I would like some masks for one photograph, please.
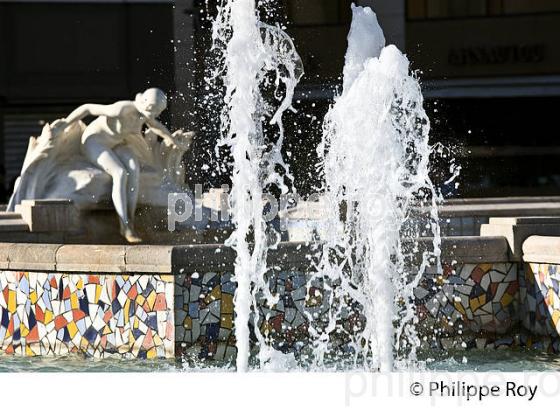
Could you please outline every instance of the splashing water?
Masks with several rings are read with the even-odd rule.
[[[423,107],[423,99],[418,82],[409,73],[409,61],[395,46],[385,46],[384,36],[371,9],[353,6],[353,18],[344,72],[344,88],[325,118],[323,140],[318,150],[322,160],[329,225],[324,240],[322,256],[308,286],[316,279],[323,280],[330,302],[327,324],[309,316],[315,364],[322,367],[326,356],[337,356],[334,340],[344,331],[351,338],[355,364],[362,363],[368,368],[386,371],[416,362],[416,349],[419,344],[414,325],[413,291],[428,264],[439,258],[440,239],[436,204],[438,197],[428,176],[430,149],[428,142],[429,122]],[[266,189],[274,185],[286,193],[285,177],[291,178],[281,155],[284,133],[282,118],[285,111],[291,108],[295,88],[303,73],[302,63],[290,38],[281,29],[260,23],[254,0],[223,0],[213,25],[213,42],[221,57],[218,72],[225,86],[225,106],[221,116],[222,145],[230,147],[233,170],[230,206],[235,230],[227,243],[236,250],[235,277],[238,285],[235,296],[235,333],[238,351],[236,364],[239,372],[248,370],[250,353],[250,320],[258,343],[258,360],[261,368],[280,368],[291,359],[272,348],[270,341],[259,330],[257,300],[263,298],[269,306],[279,302],[267,285],[267,251],[278,243],[279,237],[264,221]],[[430,231],[434,238],[432,252],[425,251],[419,266],[411,267],[419,247],[413,245],[421,232]],[[341,322],[355,306],[355,302],[359,304],[359,318],[351,330],[343,329]],[[429,215],[417,221],[412,216],[414,207],[429,207]],[[275,125],[277,138],[273,141],[265,129]]]
[[[253,313],[253,327],[259,348],[258,357],[261,367],[276,361],[282,354],[271,347],[258,328],[259,312],[256,299],[263,295],[269,305],[278,303],[278,297],[271,294],[265,276],[267,272],[267,251],[279,241],[279,236],[268,227],[264,219],[266,188],[275,185],[284,193],[287,189],[282,175],[277,170],[281,167],[289,178],[289,170],[282,157],[281,150],[284,134],[281,115],[292,106],[292,99],[296,85],[303,74],[303,66],[290,38],[279,28],[267,25],[259,21],[254,0],[230,0],[222,2],[213,25],[213,45],[221,54],[222,72],[225,89],[225,107],[221,117],[222,145],[229,146],[233,161],[233,172],[230,196],[230,208],[235,229],[227,243],[236,250],[235,275],[237,286],[234,300],[235,306],[235,332],[237,347],[236,365],[239,372],[248,370],[250,352],[249,335],[249,322]],[[265,119],[277,128],[277,138],[272,142],[264,133]],[[271,98],[265,91],[271,86],[275,88]]]
[[[387,45],[372,9],[353,6],[353,18],[344,73],[344,88],[325,118],[322,145],[318,148],[324,174],[329,223],[322,255],[314,279],[327,279],[331,286],[331,307],[328,324],[314,323],[310,330],[314,338],[314,356],[317,365],[322,366],[338,333],[345,332],[340,323],[352,300],[359,303],[362,319],[349,335],[353,340],[354,360],[372,369],[387,371],[416,362],[416,349],[419,343],[414,326],[413,290],[428,264],[438,257],[440,240],[436,202],[438,198],[428,175],[431,149],[428,142],[429,121],[423,107],[423,99],[419,83],[409,72],[409,61],[394,45]],[[415,248],[407,255],[406,246],[417,239],[426,223],[433,236],[434,252],[425,252],[419,267],[410,268]],[[419,205],[429,207],[429,215],[420,223],[411,223],[412,210]]]

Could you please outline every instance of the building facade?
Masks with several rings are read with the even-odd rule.
[[[453,148],[463,164],[463,185],[458,192],[471,196],[523,195],[558,195],[560,191],[560,170],[556,165],[560,151],[555,113],[560,101],[560,47],[557,41],[560,23],[560,2],[553,0],[406,0],[406,49],[424,84],[424,93],[430,103],[434,137],[439,141],[452,143]]]
[[[432,124],[433,143],[440,142],[449,147],[463,169],[460,186],[449,191],[464,196],[529,195],[556,195],[560,193],[560,172],[555,165],[560,154],[560,145],[556,141],[555,111],[560,101],[560,47],[557,41],[560,24],[560,3],[556,0],[358,0],[357,4],[373,6],[388,40],[407,53],[422,83]],[[38,135],[43,123],[65,115],[76,106],[87,101],[106,102],[133,97],[135,93],[149,86],[158,86],[171,94],[170,110],[164,120],[174,128],[183,127],[199,131],[200,135],[190,159],[197,174],[188,176],[192,182],[224,182],[202,166],[212,161],[210,149],[216,142],[216,107],[207,103],[205,78],[212,63],[209,57],[209,21],[219,0],[34,0],[0,1],[0,166],[3,171],[1,185],[8,189],[19,172],[30,135]],[[303,193],[313,191],[319,183],[315,173],[316,147],[321,135],[321,121],[340,86],[352,0],[269,0],[268,5],[276,11],[262,18],[286,26],[304,62],[306,73],[297,92],[294,104],[298,112],[288,114],[285,153]]]
[[[0,163],[3,169],[3,186],[9,190],[20,170],[30,137],[39,135],[44,122],[65,116],[78,105],[87,102],[109,103],[119,99],[132,99],[136,93],[149,86],[158,86],[170,93],[174,94],[173,19],[173,2],[156,0],[137,2],[111,0],[99,1],[17,1],[0,1]]]

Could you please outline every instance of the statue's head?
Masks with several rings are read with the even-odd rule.
[[[167,98],[164,92],[157,88],[151,88],[141,93],[137,94],[135,100],[135,104],[139,111],[145,115],[150,118],[155,118],[159,116],[167,107]]]

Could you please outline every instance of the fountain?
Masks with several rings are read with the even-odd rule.
[[[436,204],[438,199],[429,176],[429,121],[423,107],[423,99],[419,83],[409,72],[409,61],[395,46],[385,46],[385,39],[372,9],[353,6],[353,21],[348,40],[343,89],[325,118],[323,141],[319,148],[325,179],[325,189],[329,226],[325,239],[324,251],[315,277],[324,277],[341,284],[333,289],[338,308],[331,313],[329,325],[317,337],[321,363],[329,339],[324,333],[334,331],[347,298],[355,300],[362,306],[365,323],[358,333],[354,349],[368,367],[388,372],[394,368],[393,357],[406,352],[406,362],[414,364],[416,360],[415,351],[419,343],[414,327],[413,291],[431,258],[439,255],[439,230]],[[434,253],[426,253],[420,267],[413,267],[407,259],[403,243],[417,240],[421,221],[410,221],[412,208],[419,203],[429,208],[430,214],[427,220],[422,220],[434,238]]]
[[[325,358],[338,356],[333,341],[345,332],[356,363],[385,372],[394,368],[393,357],[403,355],[413,364],[418,340],[414,328],[413,292],[428,263],[438,263],[439,235],[436,205],[437,197],[428,175],[430,148],[428,142],[429,122],[424,110],[419,83],[409,73],[409,61],[395,46],[386,46],[383,34],[372,9],[352,6],[353,15],[344,70],[343,88],[324,120],[323,142],[318,149],[325,183],[323,188],[327,227],[321,239],[316,270],[307,281],[308,291],[316,280],[324,285],[328,311],[328,321],[303,311],[307,318],[312,349],[310,356],[316,366],[325,367]],[[248,371],[252,354],[251,332],[255,339],[256,368],[283,369],[297,362],[293,352],[280,352],[263,323],[271,318],[259,309],[264,304],[269,310],[282,303],[280,292],[272,292],[271,271],[277,267],[268,264],[269,252],[278,248],[282,236],[264,216],[275,204],[277,195],[287,194],[294,182],[281,151],[284,138],[283,115],[291,108],[294,91],[303,74],[303,64],[290,37],[279,27],[260,22],[256,0],[223,0],[213,23],[212,38],[218,61],[211,81],[223,83],[223,108],[220,119],[221,138],[218,145],[230,148],[232,181],[229,202],[233,232],[225,244],[236,253],[233,275],[236,284],[234,329],[237,352],[236,365],[238,371]],[[158,191],[161,198],[170,188],[186,190],[175,175],[168,187],[161,183],[190,146],[194,133],[170,132],[155,118],[166,108],[167,97],[159,89],[149,89],[132,101],[123,101],[107,106],[87,104],[75,110],[68,118],[46,126],[43,136],[32,146],[9,210],[28,200],[53,198],[62,192],[62,197],[89,204],[111,193],[122,231],[128,242],[140,242],[132,227],[137,200],[151,198],[150,184],[141,179],[140,163],[135,152],[151,137],[151,162],[161,176]],[[412,268],[403,244],[416,240],[421,229],[416,221],[410,222],[412,206],[428,206],[431,215],[418,221],[429,226],[435,251],[425,253],[420,267]],[[341,323],[353,303],[359,305],[359,317],[353,330],[344,329]],[[83,164],[75,158],[80,151],[90,162],[82,173],[76,172]],[[60,174],[74,176],[73,184],[57,184]],[[99,117],[87,126],[80,121],[91,114]],[[165,142],[141,131],[144,124]],[[105,179],[101,189],[93,182]],[[90,191],[78,188],[91,185]],[[91,166],[97,167],[92,178]]]
[[[268,303],[272,305],[278,303],[278,297],[271,294],[265,276],[268,270],[266,265],[267,249],[279,241],[279,234],[268,231],[264,217],[265,207],[265,189],[271,185],[277,185],[284,193],[287,188],[276,169],[278,165],[290,174],[280,151],[284,137],[283,132],[282,115],[290,107],[295,88],[303,73],[301,61],[289,37],[278,28],[261,23],[258,19],[254,0],[237,0],[222,3],[214,23],[213,36],[215,47],[222,47],[224,68],[225,108],[221,116],[223,138],[220,144],[229,146],[233,158],[232,185],[230,193],[230,208],[235,231],[226,243],[236,250],[235,276],[238,287],[235,296],[235,331],[237,342],[237,370],[244,371],[248,370],[249,354],[249,324],[251,309],[253,313],[254,330],[259,343],[259,361],[261,365],[268,363],[278,353],[268,346],[258,328],[257,293],[264,293]],[[271,111],[266,104],[261,88],[271,81],[268,76],[272,71],[276,88],[275,99],[281,103],[277,109]],[[273,144],[266,141],[263,131],[263,118],[268,118],[271,125],[276,125],[280,134]],[[285,86],[284,97],[279,96],[280,85]]]
[[[409,73],[409,61],[393,46],[385,47],[384,37],[372,9],[352,6],[354,14],[344,72],[344,89],[325,119],[323,144],[319,149],[323,159],[329,228],[315,278],[327,278],[333,283],[330,323],[321,329],[310,327],[316,339],[314,353],[318,365],[322,365],[329,348],[329,333],[335,332],[347,297],[363,305],[366,326],[353,343],[357,356],[361,355],[368,366],[387,371],[392,369],[394,350],[406,349],[413,362],[417,342],[413,327],[412,291],[428,262],[428,255],[412,281],[408,281],[402,245],[404,239],[415,239],[418,230],[403,226],[409,217],[412,204],[429,202],[431,207],[430,224],[437,256],[439,236],[435,206],[437,197],[428,175],[430,148],[428,141],[429,123],[422,106],[423,102],[419,84]],[[235,0],[223,3],[214,24],[214,44],[223,47],[224,81],[226,89],[225,108],[222,118],[223,143],[230,147],[233,158],[233,174],[231,194],[231,209],[235,231],[228,242],[236,251],[235,275],[238,286],[235,297],[238,371],[247,371],[249,358],[249,316],[254,311],[254,327],[259,346],[260,365],[270,361],[272,352],[258,329],[257,293],[264,292],[269,306],[278,302],[268,289],[266,259],[269,240],[264,219],[264,188],[272,182],[286,189],[274,167],[281,164],[286,170],[280,151],[283,138],[282,113],[290,107],[294,89],[301,74],[299,58],[286,34],[259,21],[254,0]],[[276,84],[285,83],[286,91],[270,123],[278,125],[280,136],[268,151],[262,129],[266,112],[261,88],[270,69],[276,72]],[[400,322],[397,336],[393,334],[393,321]],[[346,212],[339,211],[344,203]]]
[[[266,24],[258,17],[269,12],[267,3],[253,0],[222,0],[212,27],[214,60],[212,76],[206,78],[209,92],[221,102],[219,153],[229,150],[228,164],[233,184],[227,197],[222,190],[204,194],[198,185],[192,193],[182,176],[183,156],[197,140],[192,132],[169,132],[155,119],[165,106],[164,94],[151,88],[132,101],[121,101],[109,106],[85,104],[63,121],[46,125],[40,138],[32,138],[24,167],[8,210],[0,215],[0,355],[29,356],[64,356],[77,354],[97,358],[139,359],[174,358],[180,367],[199,370],[207,366],[265,371],[382,371],[433,368],[432,352],[469,349],[497,349],[520,346],[560,352],[557,239],[546,236],[559,233],[558,218],[498,218],[481,225],[481,236],[441,238],[439,222],[440,196],[430,178],[431,156],[447,150],[429,145],[430,122],[426,114],[420,86],[406,56],[386,40],[372,9],[354,6],[342,83],[323,122],[317,169],[324,182],[317,202],[308,201],[284,210],[286,198],[297,198],[290,169],[283,157],[284,125],[297,84],[303,75],[303,64],[291,39],[280,26]],[[130,166],[126,179],[121,169],[96,165],[94,154],[82,151],[90,133],[97,135],[105,122],[115,125],[112,136],[120,143],[103,150],[106,156],[113,152]],[[139,245],[133,231],[118,233],[120,207],[121,225],[132,227],[136,196],[142,206],[135,227],[145,242]],[[157,229],[165,211],[178,223],[178,232]],[[444,184],[454,182],[459,168],[448,157],[450,177]],[[127,182],[125,189],[116,190],[110,172]],[[93,209],[76,229],[73,211],[84,217],[87,208]],[[442,367],[465,365],[467,359],[442,363]],[[88,125],[80,121],[88,113],[99,118]],[[138,131],[130,142],[122,129]],[[100,229],[101,211],[106,219],[105,229]],[[181,215],[176,206],[182,200],[185,206]],[[129,215],[122,213],[124,204],[131,207]],[[202,236],[183,234],[198,229]],[[187,212],[197,205],[193,219]],[[133,152],[145,153],[132,161]],[[303,215],[305,209],[313,211],[311,217]]]

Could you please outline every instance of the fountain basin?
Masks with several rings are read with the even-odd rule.
[[[232,249],[219,245],[166,246],[84,245],[1,243],[0,251],[0,349],[3,354],[35,356],[61,356],[78,353],[93,357],[156,358],[188,355],[204,361],[231,361],[236,353],[233,329],[235,283],[232,274],[235,255]],[[443,272],[431,267],[425,274],[415,292],[419,330],[426,349],[500,348],[517,346],[538,347],[548,351],[559,352],[557,325],[560,316],[557,271],[560,260],[560,238],[532,237],[525,242],[523,262],[514,261],[506,239],[502,237],[452,237],[443,240]],[[259,325],[276,349],[303,356],[310,341],[307,325],[309,315],[327,315],[326,292],[319,283],[307,283],[317,245],[283,242],[276,250],[270,252],[268,265],[276,267],[269,274],[271,290],[281,296],[277,306],[260,305],[262,316],[267,317]],[[346,312],[345,321],[358,327],[361,319],[359,309]],[[339,348],[345,352],[348,340],[341,339]]]

